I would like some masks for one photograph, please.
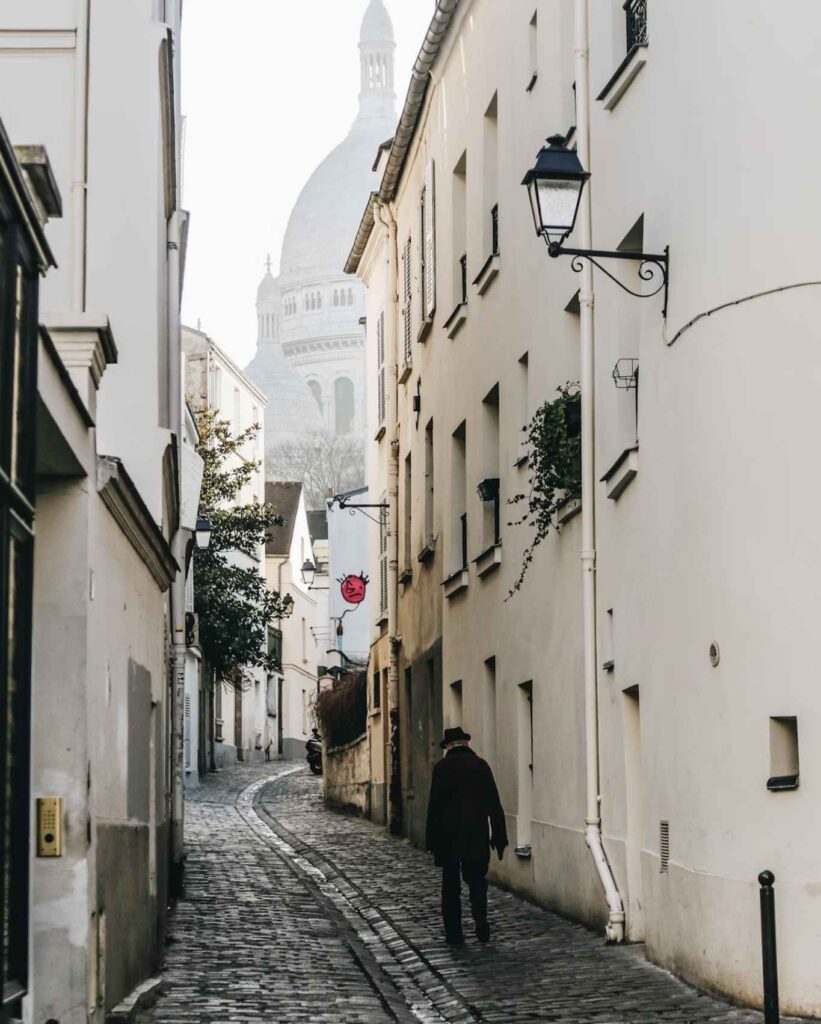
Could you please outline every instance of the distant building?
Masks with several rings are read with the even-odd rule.
[[[347,136],[318,167],[306,184],[292,212],[283,244],[278,277],[272,275],[270,261],[257,293],[258,340],[256,356],[246,369],[249,377],[271,398],[266,415],[266,453],[271,456],[280,445],[322,430],[336,437],[352,437],[364,445],[365,417],[364,332],[359,320],[364,312],[361,283],[341,272],[366,197],[377,181],[371,167],[379,145],[391,137],[395,127],[394,55],[395,45],[391,20],[382,0],[371,0],[362,23],[360,42],[361,87],[359,113]]]
[[[202,713],[196,743],[200,772],[236,761],[255,761],[264,759],[269,740],[265,673],[262,669],[248,666],[245,673],[252,679],[251,687],[237,687],[227,684],[218,684],[213,688],[203,679]],[[186,399],[195,413],[208,409],[216,410],[221,418],[230,421],[232,433],[236,435],[257,422],[262,426],[267,399],[217,344],[203,331],[183,327],[184,379]],[[253,441],[249,457],[261,465],[240,496],[242,504],[265,501],[264,476],[261,464],[264,442],[264,427]],[[263,548],[255,558],[236,552],[231,557],[243,568],[253,568],[265,575]]]

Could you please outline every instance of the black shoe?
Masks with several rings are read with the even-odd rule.
[[[464,944],[465,940],[464,935],[460,933],[456,935],[447,935],[445,940],[447,944],[452,945],[459,945]]]
[[[487,921],[485,921],[476,923],[476,934],[477,940],[481,943],[486,943],[490,941],[490,929]]]

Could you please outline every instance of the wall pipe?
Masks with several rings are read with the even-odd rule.
[[[87,203],[88,97],[90,21],[90,0],[77,0],[77,27],[75,49],[75,75],[74,148],[71,192],[72,212],[72,249],[71,308],[73,312],[84,312],[86,303],[86,249]]]
[[[606,935],[609,942],[624,941],[625,927],[624,905],[603,847],[601,828],[597,669],[595,466],[594,289],[592,264],[584,260],[580,286],[582,448],[582,552],[584,678],[585,688],[586,802],[585,838],[603,887],[609,911]],[[577,130],[579,158],[584,168],[590,170],[590,112],[588,0],[575,0],[575,32],[574,55],[577,104]],[[583,192],[579,217],[580,248],[592,249],[592,219],[591,188],[589,183]]]
[[[397,744],[399,732],[399,647],[401,643],[398,632],[398,494],[399,468],[398,409],[398,347],[397,340],[398,278],[398,255],[397,226],[393,210],[389,204],[380,203],[377,208],[380,220],[387,230],[388,240],[388,307],[385,312],[385,352],[387,383],[386,404],[387,437],[389,446],[387,477],[387,492],[388,618],[389,657],[388,680],[388,724],[390,744],[387,768],[390,775],[388,780],[389,826],[392,833],[400,834],[402,822],[401,773]]]

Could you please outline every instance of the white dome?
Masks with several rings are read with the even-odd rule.
[[[315,400],[305,380],[289,366],[277,345],[259,346],[256,356],[246,369],[246,373],[269,400],[265,412],[264,432],[266,451],[287,442],[322,429],[322,418]]]

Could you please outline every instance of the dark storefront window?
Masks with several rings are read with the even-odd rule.
[[[28,918],[28,869],[30,822],[30,676],[33,554],[34,448],[34,419],[36,404],[37,288],[36,268],[7,196],[0,192],[0,892],[3,901],[0,909],[1,1021],[19,1012],[19,1002],[27,984]]]

